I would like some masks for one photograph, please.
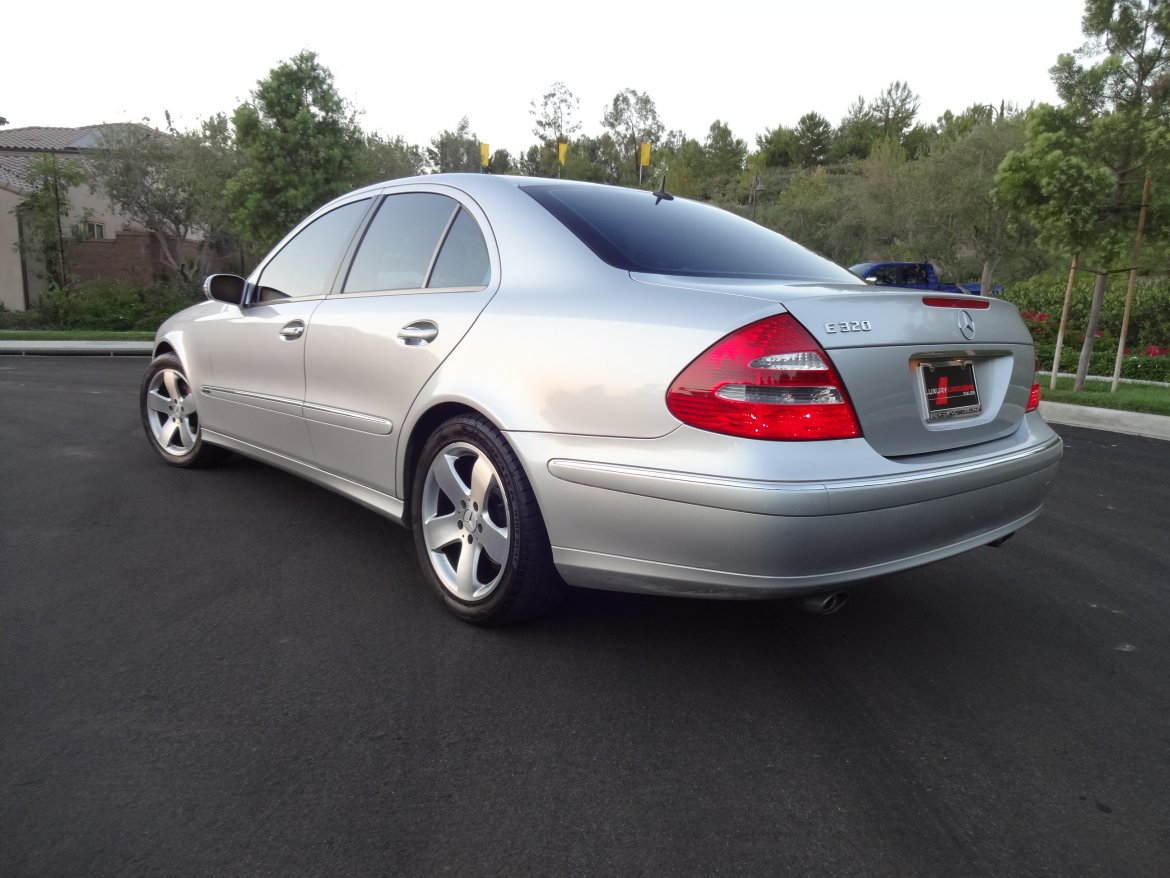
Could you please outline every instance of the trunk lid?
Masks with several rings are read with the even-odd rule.
[[[925,291],[906,292],[834,291],[805,289],[781,298],[784,305],[825,348],[845,384],[867,441],[883,456],[894,457],[936,452],[997,439],[1015,432],[1024,416],[1035,372],[1035,357],[1031,339],[1014,305],[996,299]]]

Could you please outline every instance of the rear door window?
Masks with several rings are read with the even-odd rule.
[[[441,287],[482,287],[487,283],[488,267],[487,250],[477,224],[453,198],[433,193],[405,193],[385,197],[362,240],[343,287],[345,293],[406,290]]]

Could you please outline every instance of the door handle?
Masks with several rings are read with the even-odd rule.
[[[304,323],[298,319],[285,325],[279,332],[280,336],[286,340],[296,340],[302,336],[306,328]]]
[[[429,320],[420,320],[402,327],[397,334],[398,339],[408,346],[420,346],[428,344],[436,338],[439,330],[436,324]]]

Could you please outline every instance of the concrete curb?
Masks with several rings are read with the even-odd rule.
[[[2,340],[0,344],[0,355],[33,356],[52,356],[56,355],[75,356],[150,356],[153,348],[152,341],[98,341],[88,340],[64,341]]]
[[[1040,401],[1040,413],[1045,420],[1053,423],[1122,433],[1170,441],[1170,417]],[[0,341],[0,355],[33,356],[150,356],[153,346],[151,342],[125,341],[6,341]]]
[[[1170,417],[1042,401],[1039,409],[1041,416],[1050,423],[1089,428],[1170,441]]]

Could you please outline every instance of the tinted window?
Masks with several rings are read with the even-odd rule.
[[[369,206],[369,198],[344,205],[320,217],[307,226],[282,248],[265,268],[260,279],[259,300],[266,301],[324,294],[342,253]]]
[[[344,292],[357,292],[422,288],[441,237],[458,206],[453,199],[433,193],[409,193],[389,196],[383,202],[364,236],[344,286]]]
[[[744,278],[774,278],[856,283],[856,279],[843,269],[782,236],[741,217],[719,209],[680,198],[656,201],[654,193],[614,187],[533,185],[522,188],[566,226],[602,260],[624,270],[664,274]]]
[[[458,287],[482,287],[487,284],[490,274],[490,267],[487,249],[477,223],[466,211],[461,209],[445,239],[427,286],[431,288]]]

